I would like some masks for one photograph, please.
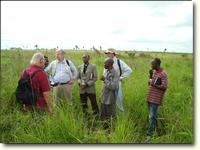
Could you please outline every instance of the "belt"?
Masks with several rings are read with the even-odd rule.
[[[54,83],[52,86],[54,87],[60,85],[62,85],[69,84],[69,80],[68,82],[62,83]]]
[[[64,85],[70,83],[68,82],[64,83],[58,83],[58,85]]]

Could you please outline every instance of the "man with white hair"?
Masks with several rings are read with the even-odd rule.
[[[114,63],[113,66],[116,71],[120,77],[119,84],[119,88],[116,94],[117,94],[117,98],[116,103],[118,108],[123,115],[124,110],[122,102],[122,94],[121,81],[125,78],[126,78],[132,73],[132,69],[123,61],[122,60],[117,58],[116,56],[117,54],[115,49],[113,48],[109,48],[109,49],[105,51],[105,53],[109,59],[110,58],[113,59]],[[104,68],[103,76],[106,77],[107,74],[107,70]]]
[[[23,78],[25,73],[29,76],[33,78],[29,79],[31,80],[31,84],[32,88],[35,92],[37,95],[37,99],[36,103],[31,105],[23,104],[23,109],[26,110],[33,110],[33,109],[43,113],[47,109],[50,114],[52,113],[52,106],[50,98],[50,87],[46,73],[43,70],[43,69],[45,65],[45,59],[43,54],[41,53],[35,53],[32,58],[30,62],[31,65],[24,70],[23,71],[21,77],[22,78]],[[34,73],[34,77],[33,75]]]
[[[61,99],[61,96],[64,95],[64,97],[67,102],[67,104],[72,105],[72,96],[71,87],[74,83],[77,76],[77,71],[74,65],[71,61],[67,60],[66,61],[64,54],[66,53],[62,50],[57,48],[56,53],[56,60],[52,61],[49,65],[45,70],[45,71],[49,76],[49,77],[51,84],[53,87],[54,94],[56,102]]]

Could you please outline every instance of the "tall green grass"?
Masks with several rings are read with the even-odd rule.
[[[194,142],[193,135],[193,56],[190,54],[154,53],[135,52],[134,56],[121,51],[118,57],[123,59],[133,70],[133,72],[130,77],[122,81],[123,97],[125,112],[123,117],[119,115],[116,120],[109,135],[104,129],[103,131],[102,123],[99,119],[92,118],[88,121],[83,117],[77,84],[74,85],[72,90],[73,96],[73,106],[69,107],[64,103],[54,107],[54,112],[53,116],[46,115],[42,118],[37,116],[33,118],[30,112],[24,113],[20,111],[14,100],[14,92],[22,70],[27,67],[32,56],[37,51],[17,51],[1,51],[1,102],[0,141],[3,143],[84,143],[144,143],[146,137],[147,121],[148,115],[146,101],[148,74],[152,58],[157,57],[161,58],[162,63],[161,64],[168,74],[169,87],[165,94],[163,106],[158,109],[158,130],[153,137],[152,142],[155,143],[186,143],[190,144]],[[66,51],[66,58],[72,60],[76,67],[82,63],[81,55],[86,52],[91,55],[91,63],[96,64],[98,71],[98,76],[101,77],[103,70],[103,61],[105,58],[105,54],[98,55],[92,51]],[[97,98],[99,105],[102,83],[99,79],[96,83]],[[54,51],[43,51],[41,52],[48,56],[50,61],[55,59]]]

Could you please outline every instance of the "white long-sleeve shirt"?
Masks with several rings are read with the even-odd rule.
[[[115,57],[113,58],[114,62],[113,66],[116,71],[118,74],[119,75],[121,80],[124,78],[128,77],[132,72],[132,70],[125,62],[120,59],[119,58],[122,73],[120,77],[120,74],[120,71],[117,60],[118,58]],[[107,69],[104,68],[103,74],[104,76],[105,77],[107,73]]]

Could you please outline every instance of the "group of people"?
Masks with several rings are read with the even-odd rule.
[[[79,65],[77,69],[71,60],[67,60],[65,57],[65,52],[59,48],[55,52],[56,56],[56,60],[49,63],[48,58],[41,53],[35,53],[32,58],[30,62],[31,65],[26,69],[26,73],[31,74],[39,69],[43,70],[39,72],[31,79],[33,89],[37,91],[38,99],[36,104],[30,106],[28,105],[23,105],[23,108],[27,110],[31,108],[37,109],[41,111],[47,111],[51,114],[53,113],[52,102],[50,96],[50,91],[52,86],[55,101],[53,103],[57,104],[62,101],[63,96],[69,106],[73,105],[72,96],[72,85],[77,81],[79,86],[80,98],[83,112],[87,117],[88,113],[88,107],[87,100],[90,100],[93,112],[93,115],[99,115],[102,121],[104,122],[103,125],[105,129],[110,129],[110,120],[115,120],[116,116],[116,105],[118,110],[123,117],[124,110],[122,100],[122,88],[121,81],[125,78],[131,75],[132,70],[125,62],[120,59],[116,57],[117,53],[115,49],[110,48],[105,51],[107,57],[104,62],[104,68],[103,75],[99,78],[102,82],[102,86],[100,108],[96,99],[96,92],[95,83],[98,78],[98,74],[97,69],[95,64],[90,63],[90,54],[85,54],[82,56],[83,64]],[[159,58],[155,58],[151,63],[152,67],[148,83],[149,84],[149,88],[147,96],[147,100],[149,115],[149,127],[147,131],[147,138],[150,139],[156,126],[156,118],[158,105],[162,104],[163,96],[167,88],[167,75],[165,71],[160,67],[161,62]],[[23,70],[22,75],[23,77],[24,72]]]

